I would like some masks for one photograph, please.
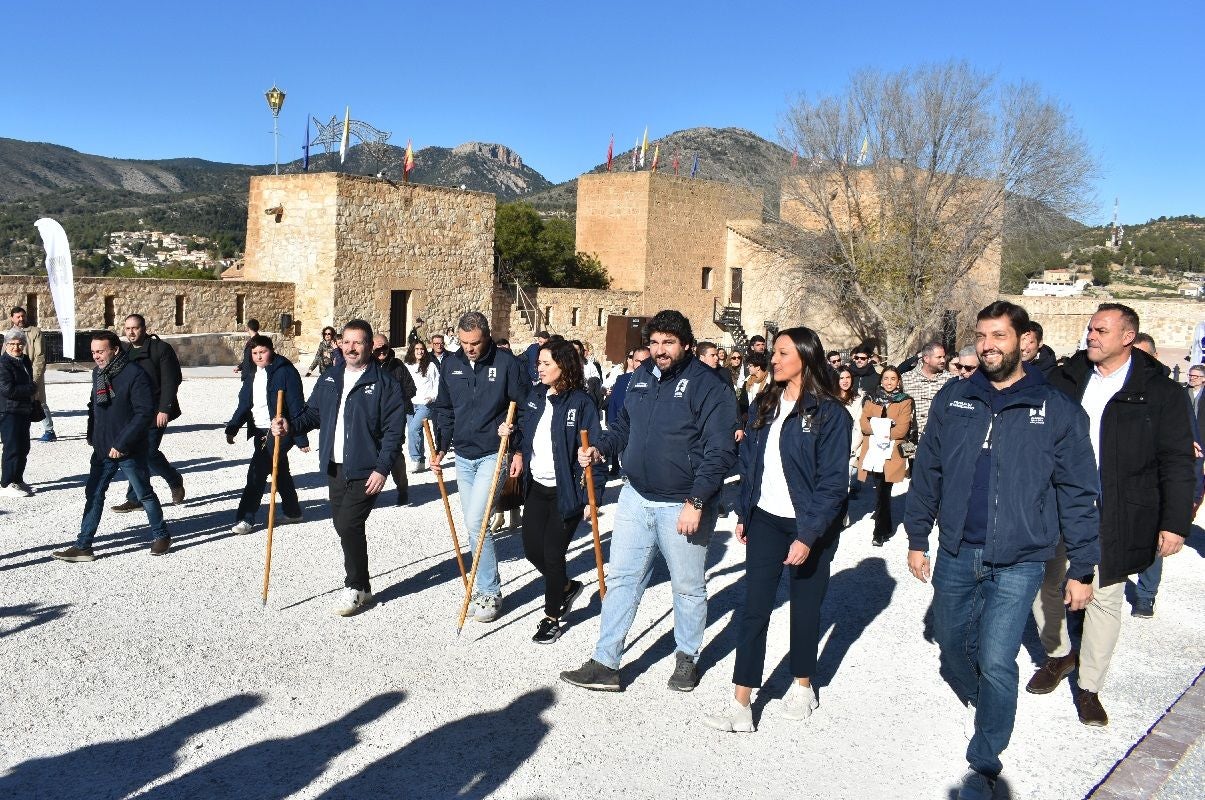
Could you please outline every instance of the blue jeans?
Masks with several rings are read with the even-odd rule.
[[[674,601],[674,632],[677,651],[696,659],[701,648],[706,624],[707,606],[705,579],[705,563],[708,545],[716,523],[717,510],[714,502],[705,507],[698,531],[690,537],[677,533],[676,525],[684,503],[654,501],[644,498],[629,484],[625,484],[619,496],[611,543],[606,597],[603,602],[599,638],[593,659],[610,668],[618,669],[627,635],[633,623],[641,598],[651,579],[656,551],[660,551],[669,569]]]
[[[424,457],[426,445],[423,423],[430,416],[429,407],[425,404],[414,404],[415,413],[407,416],[407,440],[409,456],[412,461],[417,461]]]
[[[497,457],[493,454],[476,459],[468,459],[457,455],[455,459],[457,486],[465,525],[468,532],[471,554],[476,552],[477,538],[480,533]],[[501,596],[501,591],[496,552],[492,535],[487,533],[482,549],[474,591],[486,596]],[[494,501],[500,496],[506,480],[506,462],[495,486]]]
[[[150,485],[150,476],[143,454],[115,459],[94,452],[91,459],[90,472],[85,488],[86,501],[79,535],[76,546],[82,549],[89,548],[98,528],[103,511],[105,494],[108,487],[119,471],[124,474],[137,500],[141,503],[147,514],[152,536],[155,540],[169,536],[159,501]]]
[[[1154,560],[1150,566],[1138,575],[1135,590],[1135,596],[1137,600],[1147,602],[1153,605],[1161,582],[1163,567],[1163,557],[1156,554]]]
[[[964,544],[957,556],[941,549],[933,571],[934,635],[940,646],[942,667],[962,700],[976,706],[975,733],[965,753],[970,768],[994,778],[1003,769],[999,757],[1008,744],[1014,727],[1018,690],[1018,656],[1024,629],[1046,572],[1043,562],[1024,562],[1003,567],[982,562],[983,551]]]
[[[148,431],[145,462],[150,474],[156,475],[164,479],[170,488],[176,488],[183,485],[183,479],[179,472],[170,464],[160,450],[161,443],[167,429],[152,424]],[[132,502],[139,501],[132,484],[127,491],[126,500]]]

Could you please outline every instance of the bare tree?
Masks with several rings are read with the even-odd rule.
[[[1065,111],[1029,84],[1006,85],[959,62],[887,73],[857,72],[841,95],[796,102],[786,113],[780,134],[784,144],[798,154],[797,163],[784,179],[777,221],[762,228],[760,242],[776,259],[794,303],[818,296],[832,305],[856,333],[884,340],[891,360],[913,352],[918,341],[939,329],[945,311],[966,309],[998,292],[998,271],[976,271],[976,264],[999,262],[1003,239],[1022,234],[1030,242],[1067,235],[1066,222],[1089,211],[1096,165]]]

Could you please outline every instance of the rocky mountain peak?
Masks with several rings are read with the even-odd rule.
[[[500,144],[476,142],[467,142],[453,148],[453,153],[462,155],[475,154],[501,162],[507,166],[520,169],[523,165],[521,157],[509,148]]]

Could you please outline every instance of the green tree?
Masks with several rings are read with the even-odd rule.
[[[1112,274],[1111,266],[1112,262],[1112,256],[1108,250],[1101,249],[1094,252],[1091,257],[1092,271],[1093,279],[1098,285],[1107,286],[1111,282]]]
[[[496,213],[495,232],[495,250],[507,281],[514,280],[524,284],[547,287],[604,288],[609,287],[609,278],[604,267],[596,257],[576,252],[574,226],[569,221],[557,218],[544,221],[531,205],[524,203],[512,203],[499,206]]]

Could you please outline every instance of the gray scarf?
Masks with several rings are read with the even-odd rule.
[[[95,402],[102,406],[111,406],[113,395],[113,380],[129,363],[125,352],[120,349],[106,367],[94,369],[93,378],[93,395]]]

